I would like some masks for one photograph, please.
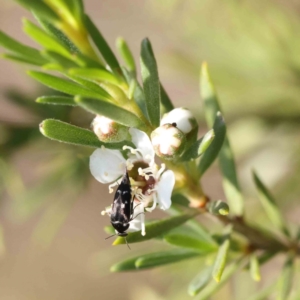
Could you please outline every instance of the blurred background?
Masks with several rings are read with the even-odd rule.
[[[300,1],[267,0],[263,1],[222,1],[212,0],[194,1],[172,0],[127,1],[115,0],[105,1],[85,0],[86,10],[113,48],[117,36],[124,36],[138,61],[140,42],[145,37],[150,37],[158,63],[161,81],[176,106],[185,106],[196,112],[202,133],[207,129],[201,111],[202,104],[199,95],[199,70],[202,62],[207,61],[216,87],[228,126],[230,140],[237,160],[240,179],[245,195],[248,219],[262,226],[269,227],[257,201],[250,170],[255,169],[274,194],[294,230],[299,225],[300,115]],[[105,241],[106,234],[103,229],[110,221],[100,215],[101,210],[112,202],[107,187],[96,182],[89,173],[88,158],[93,150],[60,144],[46,139],[39,133],[38,125],[44,118],[56,118],[88,128],[93,117],[77,108],[58,108],[34,103],[36,97],[52,93],[26,76],[28,66],[0,60],[0,218],[0,299],[18,300],[89,299],[189,299],[186,290],[188,282],[197,274],[202,262],[197,263],[193,260],[152,270],[133,273],[111,274],[108,268],[117,261],[144,251],[152,247],[165,247],[157,242],[149,242],[144,245],[133,244],[130,253],[126,247],[111,247],[112,240]],[[255,284],[243,272],[211,299],[243,299],[254,291],[272,281],[277,275],[275,271],[280,262],[280,258],[263,268],[263,283]],[[36,46],[22,31],[22,17],[32,18],[30,14],[12,1],[0,0],[0,29],[28,45]],[[224,199],[219,171],[216,163],[203,179],[204,190],[212,199]]]

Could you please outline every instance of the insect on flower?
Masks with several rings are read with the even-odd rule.
[[[133,204],[133,198],[131,190],[131,186],[130,181],[127,170],[122,178],[121,182],[118,187],[115,194],[113,203],[111,209],[108,213],[110,216],[111,223],[115,230],[116,230],[116,234],[108,237],[107,239],[116,235],[120,236],[125,238],[126,243],[129,249],[130,248],[127,242],[126,236],[128,235],[127,231],[130,225],[129,223],[133,220],[134,211]]]

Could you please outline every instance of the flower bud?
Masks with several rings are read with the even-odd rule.
[[[220,200],[218,200],[216,201],[210,202],[208,205],[208,211],[213,214],[216,215],[228,215],[229,213],[229,208],[228,204]]]
[[[116,122],[115,121],[103,116],[97,115],[94,119],[92,123],[92,127],[94,132],[97,136],[99,140],[104,142],[109,143],[119,142],[124,140],[128,138],[129,133],[128,131],[128,127],[127,127]]]
[[[177,128],[176,123],[170,124],[165,124],[155,129],[151,134],[151,139],[153,147],[157,155],[162,158],[172,160],[170,159],[175,159],[181,155],[185,147],[186,139],[185,135],[182,131]]]
[[[188,109],[182,107],[180,108],[176,108],[169,112],[163,115],[163,117],[161,120],[160,125],[176,123],[177,124],[177,128],[183,132],[184,134],[188,134],[189,133],[195,128],[198,126],[196,119]]]

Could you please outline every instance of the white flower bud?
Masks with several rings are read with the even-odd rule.
[[[163,115],[163,117],[161,120],[160,125],[176,123],[177,124],[177,128],[183,132],[185,134],[187,134],[193,130],[191,129],[193,129],[198,126],[195,118],[189,110],[185,108],[181,107],[182,108],[176,108],[169,112]]]
[[[176,123],[170,124],[165,124],[155,129],[151,134],[151,138],[152,144],[156,154],[160,157],[167,159],[174,159],[180,156],[185,148],[186,140],[185,134],[177,128]]]
[[[112,142],[119,142],[125,140],[128,136],[128,132],[129,128],[116,122],[115,121],[103,116],[97,115],[94,119],[92,123],[92,127],[95,134],[96,134],[100,141],[107,142],[107,143]]]

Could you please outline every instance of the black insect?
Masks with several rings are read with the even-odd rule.
[[[127,231],[130,225],[129,223],[133,218],[134,209],[133,208],[133,198],[132,200],[131,186],[127,170],[123,177],[121,182],[116,191],[110,214],[111,223],[117,232],[116,235],[124,237],[127,245],[130,250],[130,248],[125,237],[129,234],[125,231]],[[107,238],[115,236],[113,235]]]

